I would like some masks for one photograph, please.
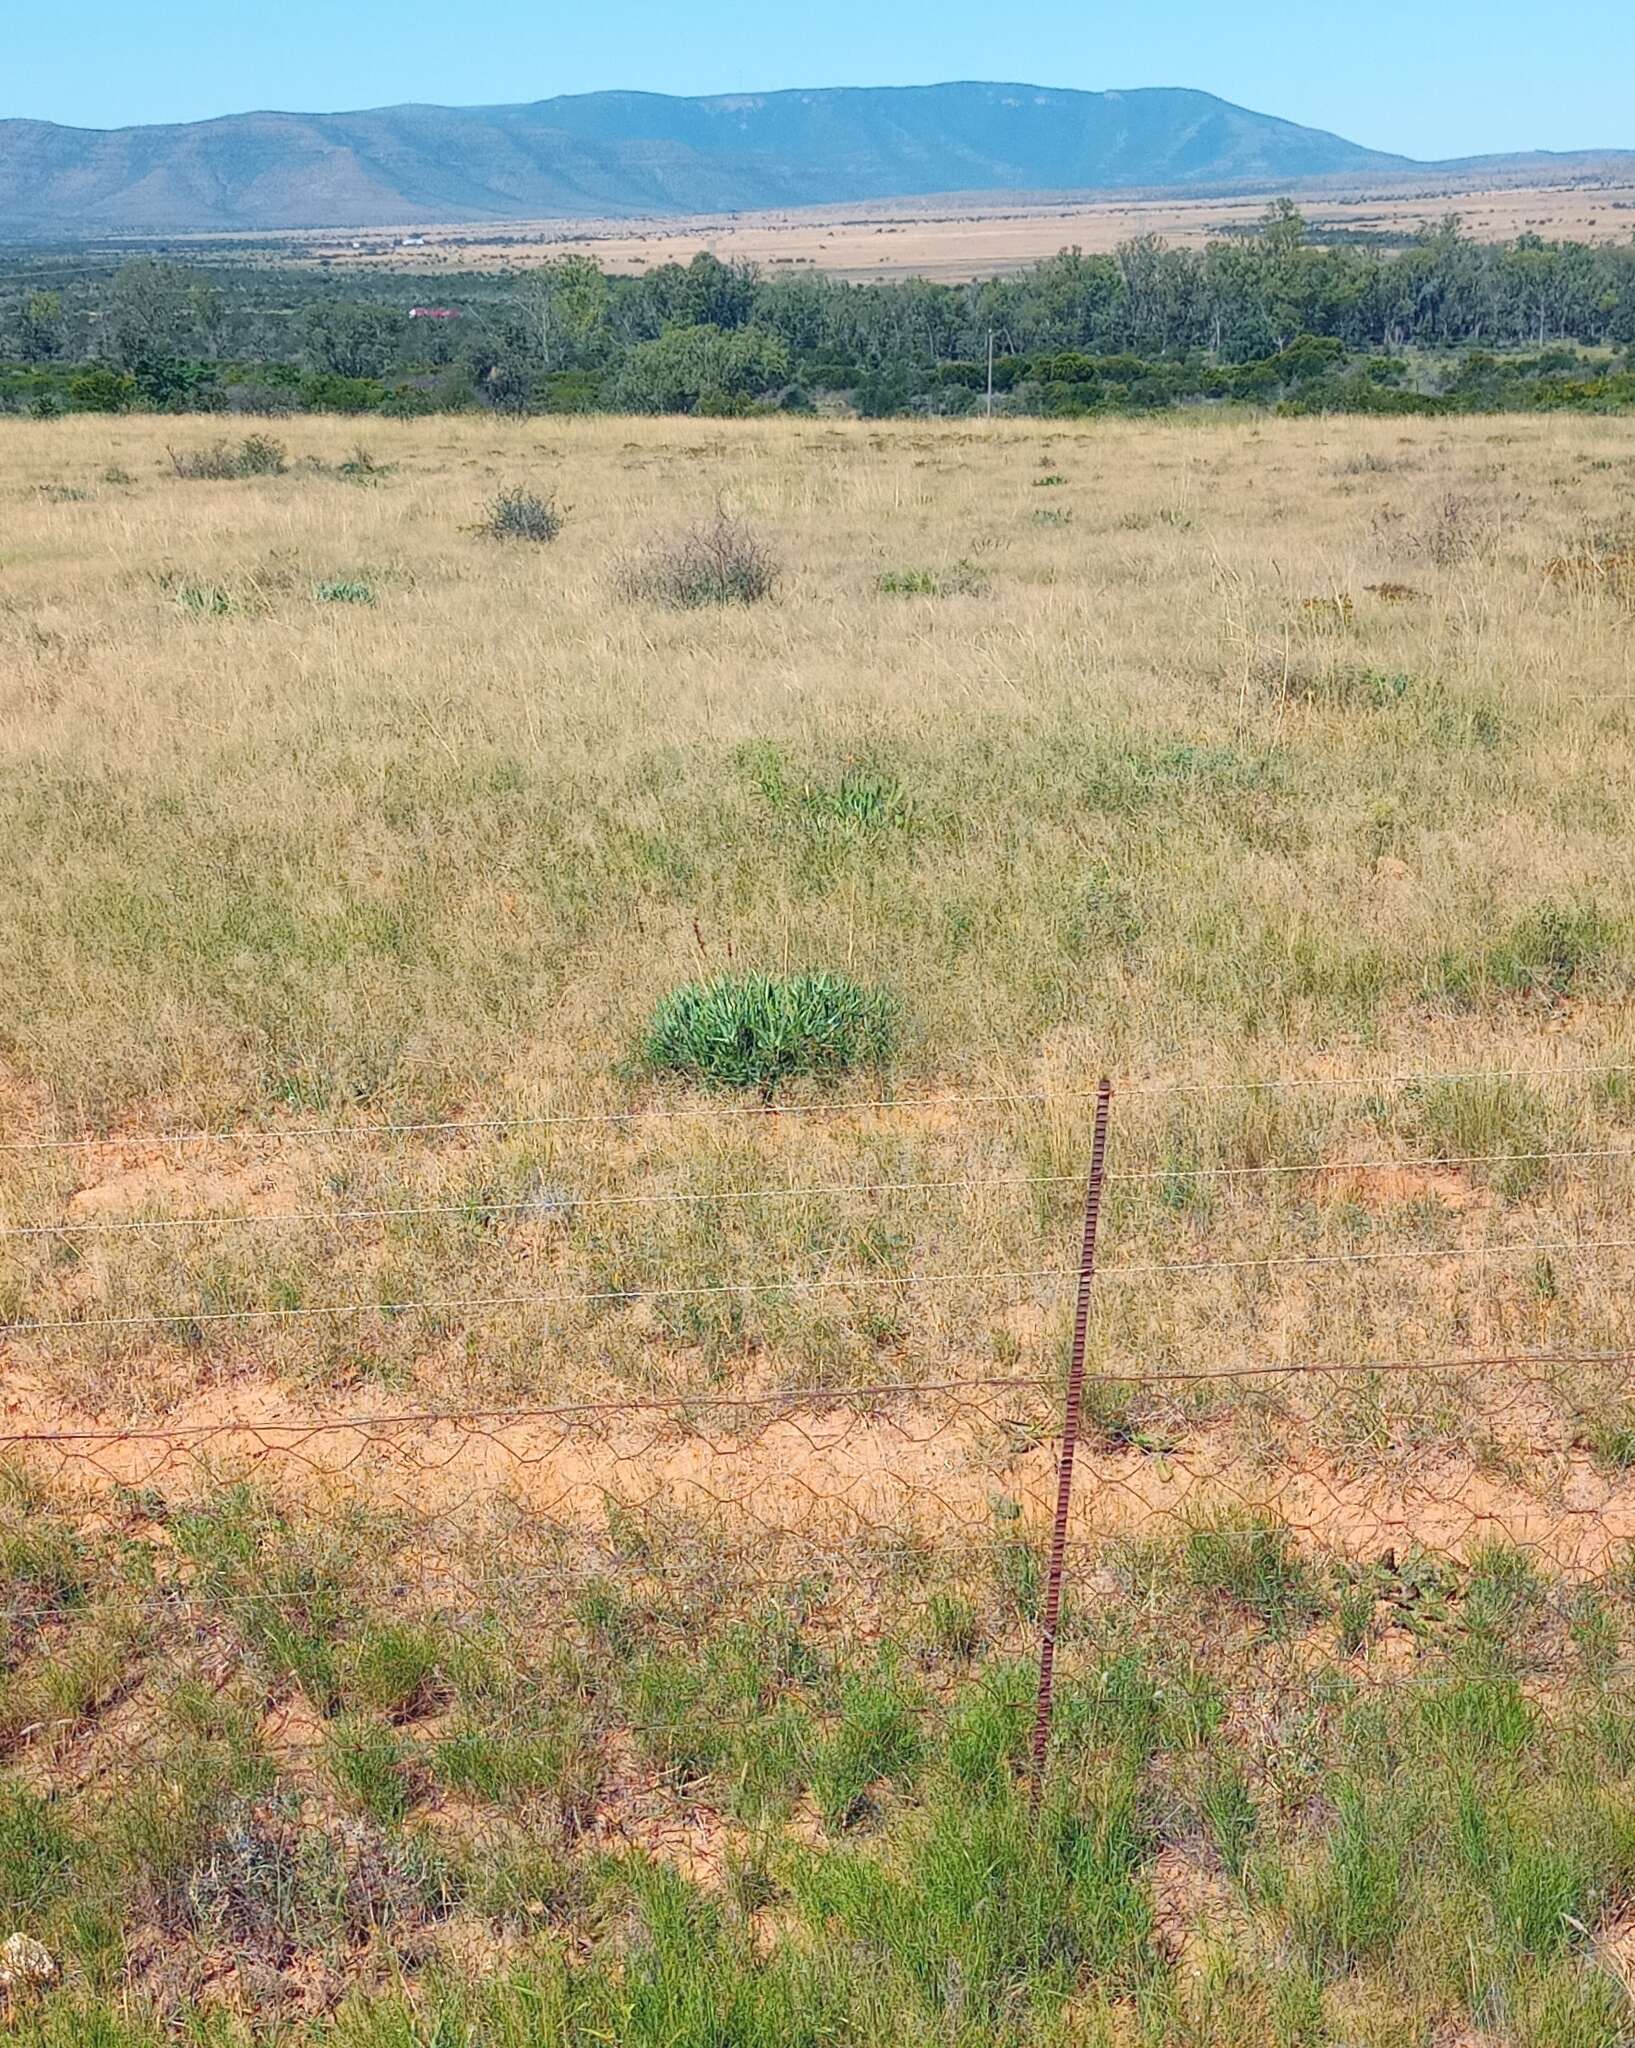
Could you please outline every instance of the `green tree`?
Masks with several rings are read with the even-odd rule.
[[[347,378],[379,378],[397,362],[405,336],[406,319],[393,308],[326,299],[309,306],[302,327],[303,348],[314,370]]]
[[[590,259],[575,254],[547,263],[529,274],[519,293],[541,370],[547,373],[563,369],[589,367],[602,360],[606,352],[609,286],[606,276]]]
[[[194,333],[190,298],[195,280],[185,267],[149,258],[138,258],[123,263],[115,273],[108,290],[100,326],[100,352],[128,370],[139,363],[186,354]]]
[[[782,338],[761,328],[726,332],[707,324],[670,328],[657,339],[630,350],[614,382],[614,408],[643,412],[728,411],[782,383],[789,375],[790,353]]]
[[[15,350],[23,362],[33,364],[51,360],[61,355],[66,345],[66,324],[62,294],[56,291],[31,291],[26,294],[16,320]]]

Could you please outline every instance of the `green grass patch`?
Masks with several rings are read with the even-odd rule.
[[[876,578],[876,589],[881,595],[938,597],[977,594],[986,586],[986,578],[972,563],[963,559],[941,570],[922,567],[896,569],[883,572]]]
[[[1182,1564],[1187,1579],[1198,1591],[1228,1600],[1274,1632],[1284,1632],[1322,1612],[1323,1602],[1311,1571],[1295,1551],[1288,1531],[1267,1517],[1247,1510],[1230,1509],[1196,1518],[1183,1539]]]
[[[784,1081],[803,1076],[832,1080],[860,1068],[884,1069],[895,1048],[899,1012],[895,998],[836,973],[810,973],[782,979],[759,975],[724,976],[679,988],[660,1000],[640,1046],[640,1062],[650,1072],[671,1074],[711,1087],[757,1089],[769,1097]]]

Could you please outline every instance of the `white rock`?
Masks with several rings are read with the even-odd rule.
[[[53,1980],[59,1971],[56,1960],[42,1944],[24,1932],[16,1931],[0,1944],[0,1987],[8,1989],[21,1985],[43,1985]]]

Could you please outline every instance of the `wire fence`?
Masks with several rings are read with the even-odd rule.
[[[375,1231],[538,1218],[540,1197],[201,1209],[191,1180],[174,1187],[185,1213],[73,1214],[64,1182],[54,1212],[7,1213],[0,1258],[23,1259],[0,1333],[0,1461],[101,1527],[124,1528],[187,1566],[165,1596],[273,1642],[302,1596],[218,1532],[249,1501],[282,1546],[296,1529],[369,1526],[379,1582],[474,1627],[490,1607],[558,1614],[608,1588],[676,1579],[763,1599],[817,1584],[856,1621],[905,1574],[997,1575],[1013,1592],[1012,1638],[1041,1657],[1040,1730],[1047,1726],[1053,1658],[1076,1594],[1119,1597],[1157,1559],[1249,1626],[1261,1680],[1278,1657],[1305,1658],[1323,1606],[1288,1594],[1326,1574],[1344,1615],[1336,1656],[1389,1677],[1392,1617],[1457,1602],[1503,1552],[1538,1576],[1537,1624],[1553,1671],[1584,1650],[1581,1599],[1604,1601],[1596,1654],[1625,1658],[1635,1503],[1635,1442],[1621,1189],[1602,1184],[1635,1150],[1599,1131],[1594,1142],[1195,1160],[1180,1168],[1121,1161],[1108,1091],[1065,1091],[501,1119],[14,1139],[12,1157],[102,1149],[347,1144],[386,1137],[460,1146],[496,1133],[693,1118],[968,1116],[1018,1104],[1096,1106],[1094,1153],[1082,1171],[872,1174],[702,1187],[592,1188],[557,1202],[551,1228],[571,1235],[592,1212],[719,1217],[816,1203],[873,1214],[888,1197],[1049,1198],[1044,1227],[1063,1239],[1060,1203],[1090,1177],[1092,1196],[1078,1262],[938,1266],[939,1232],[861,1264],[730,1277],[212,1302],[204,1260],[217,1237],[317,1231],[344,1244]],[[620,1324],[699,1305],[815,1314],[823,1301],[909,1303],[944,1294],[1006,1307],[1030,1332],[1010,1358],[931,1372],[895,1322],[874,1375],[801,1374],[764,1343],[714,1361],[686,1386],[618,1386],[551,1400],[561,1310]],[[1408,1243],[1254,1244],[1258,1192],[1392,1174],[1499,1178],[1523,1167],[1596,1183],[1594,1227],[1577,1233],[1518,1204],[1476,1208],[1460,1242],[1424,1242],[1434,1219],[1415,1213]],[[1462,1269],[1530,1269],[1540,1341],[1483,1342],[1458,1282],[1443,1346],[1375,1300],[1370,1348],[1311,1352],[1279,1324],[1281,1275],[1314,1290],[1296,1337],[1324,1313],[1324,1289],[1408,1267],[1435,1300]],[[410,1331],[404,1397],[341,1400],[314,1375],[209,1348],[220,1339],[351,1323]],[[1238,1191],[1232,1241],[1194,1256],[1132,1256],[1100,1199],[1213,1183]],[[509,1399],[467,1391],[487,1318],[510,1317],[534,1348],[534,1383]],[[164,1245],[170,1301],[121,1302],[88,1252],[103,1243]],[[1274,1080],[1244,1090],[1488,1086],[1523,1069]],[[114,1416],[98,1411],[97,1344],[111,1338],[162,1364],[151,1396],[125,1360]],[[1228,1289],[1179,1345],[1157,1306],[1200,1282]],[[1572,1290],[1593,1272],[1602,1291],[1593,1317],[1573,1313]],[[1635,1068],[1560,1066],[1546,1076],[1603,1082]],[[1072,1298],[1072,1331],[1051,1319]]]

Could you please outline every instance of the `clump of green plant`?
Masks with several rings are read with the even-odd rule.
[[[1065,527],[1072,522],[1073,515],[1070,509],[1055,507],[1043,507],[1033,511],[1032,520],[1035,525],[1047,527]]]
[[[834,1077],[861,1066],[884,1066],[894,1049],[898,1006],[888,993],[859,985],[844,974],[824,972],[777,978],[754,974],[724,976],[674,989],[659,1002],[641,1044],[641,1062],[649,1071],[672,1073],[710,1086],[758,1088],[769,1097],[780,1082],[801,1075]]]
[[[330,1734],[327,1753],[330,1771],[339,1789],[379,1823],[389,1828],[404,1819],[413,1803],[413,1791],[405,1749],[391,1729],[359,1715],[336,1723]]]
[[[249,477],[283,474],[287,466],[285,445],[272,436],[255,434],[245,437],[235,448],[225,441],[218,441],[205,448],[190,450],[167,449],[174,474],[180,479],[224,481]]]
[[[0,1496],[0,1666],[8,1658],[13,1639],[20,1641],[33,1637],[45,1622],[81,1605],[87,1597],[86,1568],[81,1546],[71,1530],[55,1519],[40,1515],[24,1487],[0,1475],[5,1491]]]
[[[1295,1552],[1287,1530],[1265,1516],[1251,1511],[1230,1510],[1196,1518],[1183,1541],[1183,1568],[1188,1581],[1201,1592],[1229,1600],[1271,1629],[1281,1630],[1312,1619],[1322,1610],[1312,1573]]]
[[[978,593],[985,587],[985,580],[979,570],[967,560],[962,559],[947,569],[909,568],[883,572],[877,579],[876,588],[882,595],[941,596]]]
[[[1267,664],[1262,673],[1269,690],[1286,701],[1332,708],[1384,710],[1403,703],[1416,689],[1416,679],[1407,674],[1353,666],[1304,665],[1285,661]]]
[[[407,1719],[427,1709],[443,1688],[442,1663],[446,1647],[440,1635],[431,1629],[404,1624],[385,1624],[366,1628],[348,1643],[340,1661],[343,1691],[354,1705],[394,1720]]]
[[[681,609],[759,602],[774,597],[780,569],[774,552],[745,524],[723,513],[622,566],[618,579],[623,594],[632,599],[651,601]]]
[[[1587,984],[1610,979],[1621,965],[1627,940],[1625,925],[1592,902],[1541,904],[1517,916],[1484,943],[1445,949],[1427,971],[1427,989],[1463,1007],[1473,1007],[1485,996],[1500,995],[1551,1001],[1582,991]]]
[[[1617,926],[1594,902],[1571,904],[1543,904],[1517,918],[1489,950],[1485,962],[1489,978],[1505,989],[1552,995],[1563,994],[1606,959],[1620,936]]]
[[[540,544],[552,543],[560,534],[565,523],[565,515],[555,499],[521,487],[500,490],[486,505],[475,530],[484,537],[498,541],[517,540]]]
[[[914,800],[896,773],[867,759],[847,761],[834,780],[812,774],[799,779],[779,746],[756,742],[739,750],[739,761],[749,771],[762,798],[775,814],[802,818],[813,825],[869,831],[908,828],[916,822]]]
[[[218,583],[188,580],[180,583],[175,587],[174,597],[178,608],[190,617],[220,617],[228,615],[236,609],[235,597],[227,587]]]
[[[373,605],[376,601],[376,593],[372,584],[362,578],[341,578],[321,582],[314,586],[314,601],[328,604]]]

